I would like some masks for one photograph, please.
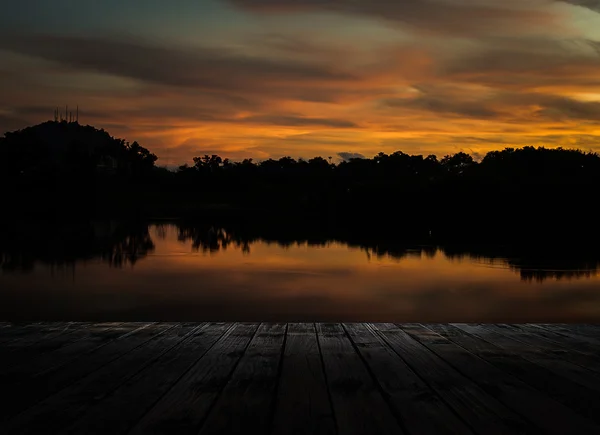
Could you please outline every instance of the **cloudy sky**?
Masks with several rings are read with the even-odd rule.
[[[364,0],[77,0],[24,0],[3,5],[0,17],[0,134],[51,119],[55,106],[80,105],[80,122],[108,130],[114,136],[138,141],[160,156],[159,164],[179,165],[196,155],[216,154],[233,159],[354,155],[372,156],[381,151],[442,155],[462,151],[480,155],[492,149],[526,145],[561,146],[600,151],[600,0],[591,0]]]

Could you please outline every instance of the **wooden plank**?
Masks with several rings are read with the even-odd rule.
[[[425,326],[473,353],[499,368],[509,373],[573,409],[580,414],[600,424],[600,397],[597,392],[575,383],[568,379],[557,375],[546,368],[535,364],[514,353],[508,352],[493,344],[471,335],[453,326],[445,324],[429,324]]]
[[[588,338],[593,340],[596,342],[600,340],[600,325],[574,324],[532,324],[530,325],[545,329],[564,336],[578,338]]]
[[[577,364],[587,368],[600,374],[600,340],[579,336],[575,334],[568,337],[553,332],[537,326],[522,324],[524,325],[503,325],[509,328],[520,337],[527,334],[532,340],[536,339],[540,339],[540,345],[552,349],[552,352],[557,355],[566,354],[568,359]]]
[[[27,350],[33,347],[40,354],[46,352],[50,352],[72,343],[80,339],[86,338],[97,329],[105,329],[110,327],[119,326],[118,322],[113,323],[109,322],[103,323],[81,322],[72,322],[59,327],[41,330],[38,334],[43,336],[41,338],[31,334],[17,341],[5,344],[2,348],[2,352],[12,351],[12,353],[16,353],[21,350]]]
[[[376,330],[388,344],[415,372],[443,398],[446,403],[458,413],[477,434],[531,434],[533,429],[530,424],[491,395],[487,393],[472,381],[457,371],[437,355],[418,342],[404,331],[393,324],[369,324],[372,328]]]
[[[103,332],[119,325],[120,324],[79,324],[76,326],[71,326],[69,331],[64,330],[40,340],[18,348],[4,347],[0,348],[0,374],[12,376],[15,372],[22,373],[24,366],[30,365],[33,361],[37,361],[42,357],[46,357],[53,352],[75,343],[79,340],[88,339],[96,334]]]
[[[46,399],[10,421],[6,428],[4,433],[34,434],[42,433],[59,433],[85,412],[134,375],[153,362],[156,358],[169,350],[197,328],[191,325],[173,325],[162,334],[157,335],[143,345],[129,352],[122,357],[58,393]]]
[[[284,355],[278,389],[272,433],[284,435],[332,435],[336,433],[334,418],[326,383],[315,329],[312,323],[290,323],[288,327]]]
[[[268,433],[271,423],[271,419],[284,343],[286,324],[261,324],[258,330],[232,375],[210,412],[200,431],[200,435],[229,434],[246,434],[250,427],[254,433]]]
[[[400,325],[402,329],[479,386],[485,391],[525,418],[546,434],[564,435],[564,433],[581,434],[600,433],[600,427],[589,420],[577,414],[569,408],[535,389],[463,348],[421,325],[415,324]]]
[[[211,323],[201,325],[191,334],[170,350],[158,358],[154,364],[142,371],[119,387],[115,392],[92,408],[89,412],[62,433],[69,434],[124,434],[136,424],[139,420],[178,380],[186,372],[205,354],[232,325],[225,323]]]
[[[380,336],[363,324],[351,323],[344,326],[355,347],[378,382],[392,408],[401,418],[408,433],[425,434],[455,434],[459,435],[474,434],[471,430],[443,401],[383,340]]]
[[[593,372],[581,366],[566,360],[569,355],[562,352],[556,354],[551,346],[544,345],[541,341],[535,338],[524,338],[522,333],[514,333],[510,328],[489,324],[482,325],[464,324],[454,324],[459,328],[471,334],[497,345],[506,351],[515,353],[520,355],[524,358],[551,371],[560,376],[565,377],[579,384],[594,390],[600,392],[600,378]]]
[[[4,345],[28,336],[29,335],[38,333],[44,329],[51,327],[56,327],[59,325],[67,325],[67,322],[52,324],[41,322],[29,323],[25,324],[13,323],[4,326],[0,331],[0,344]]]
[[[161,398],[130,432],[132,434],[176,434],[181,435],[197,433],[211,408],[236,367],[259,326],[255,324],[236,324],[183,376],[171,390]]]
[[[322,355],[326,378],[334,410],[339,435],[354,434],[400,434],[405,433],[380,392],[359,355],[357,354],[343,328],[341,324],[317,324],[319,343]]]
[[[569,331],[567,334],[563,333],[564,329],[554,330],[553,328],[536,324],[516,324],[511,326],[517,327],[523,330],[546,338],[552,341],[555,341],[564,345],[569,346],[575,343],[581,344],[582,347],[577,346],[576,351],[585,350],[597,354],[600,343],[600,328],[591,328],[597,333],[593,336],[589,336],[578,332],[578,326],[581,327],[581,324],[565,330]]]
[[[26,379],[41,373],[53,370],[89,352],[93,351],[119,337],[143,326],[149,325],[132,322],[115,326],[108,326],[112,324],[104,324],[100,327],[91,327],[77,332],[85,333],[86,336],[82,337],[71,344],[64,345],[50,352],[42,353],[0,372],[0,385],[6,388],[17,383],[21,383]]]
[[[164,332],[173,325],[164,324],[158,325],[143,326],[120,337],[97,351],[77,359],[56,369],[50,369],[20,383],[12,384],[8,387],[1,390],[4,405],[0,409],[0,421],[4,421],[8,418],[83,378],[125,354]]]
[[[0,347],[0,361],[5,361],[9,358],[11,354],[28,348],[35,344],[41,349],[45,346],[43,342],[49,341],[56,337],[63,335],[69,335],[78,329],[90,325],[85,323],[67,322],[65,323],[57,323],[33,325],[21,329],[23,331],[14,331],[13,339],[5,342]]]

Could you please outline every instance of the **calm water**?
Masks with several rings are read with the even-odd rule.
[[[195,320],[284,321],[512,322],[600,322],[600,279],[597,273],[600,262],[593,256],[567,255],[565,261],[525,255],[511,256],[491,250],[398,245],[388,241],[384,244],[347,243],[343,241],[266,240],[258,236],[240,236],[212,226],[189,227],[173,224],[121,226],[113,222],[98,222],[74,228],[56,228],[32,225],[23,230],[5,229],[0,238],[0,320],[157,320],[172,321]]]

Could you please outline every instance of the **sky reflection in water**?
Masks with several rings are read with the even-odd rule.
[[[117,253],[112,245],[110,254],[92,255],[69,264],[53,264],[49,261],[34,261],[30,269],[7,267],[15,259],[3,252],[3,272],[0,276],[0,320],[196,321],[211,320],[236,321],[386,321],[409,322],[600,322],[600,279],[593,268],[580,273],[542,272],[519,267],[515,260],[492,259],[474,255],[455,256],[437,248],[404,250],[400,256],[377,255],[377,248],[351,247],[339,241],[318,245],[297,242],[287,246],[262,240],[239,243],[211,231],[207,239],[198,241],[188,229],[169,224],[149,227],[150,242],[146,239],[141,243],[125,238]],[[142,252],[130,255],[133,246]]]

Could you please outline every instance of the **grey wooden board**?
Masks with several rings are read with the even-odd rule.
[[[402,329],[451,365],[458,371],[472,380],[485,391],[525,418],[538,428],[541,433],[547,434],[562,435],[568,433],[584,435],[592,433],[600,433],[600,427],[567,407],[544,394],[532,387],[445,338],[421,325],[402,325]]]
[[[11,367],[0,375],[0,380],[5,388],[12,385],[24,383],[28,378],[37,376],[42,374],[46,375],[51,372],[56,371],[59,367],[98,349],[117,339],[130,336],[133,332],[150,326],[151,324],[128,323],[118,326],[110,326],[105,331],[97,330],[89,337],[61,347],[51,352],[42,353],[34,358],[16,366]]]
[[[278,389],[272,433],[290,435],[332,435],[336,433],[332,408],[325,380],[321,356],[319,349],[315,327],[313,323],[290,323],[288,327],[284,355]]]
[[[41,353],[43,348],[51,345],[53,338],[63,335],[67,335],[79,329],[90,325],[81,323],[67,322],[69,323],[47,324],[33,325],[20,331],[17,329],[14,330],[14,338],[6,341],[0,344],[0,357],[4,362],[9,355],[39,343],[37,347]]]
[[[154,359],[170,349],[196,328],[182,323],[181,325],[174,325],[153,337],[149,341],[127,353],[117,360],[105,366],[58,393],[47,398],[39,406],[29,409],[15,418],[5,429],[5,433],[32,434],[43,432],[47,434],[59,433],[91,407],[147,365],[152,363]]]
[[[563,340],[554,334],[542,331],[538,328],[528,327],[524,325],[497,324],[490,327],[501,333],[508,334],[514,339],[526,344],[556,355],[560,355],[562,359],[587,368],[600,374],[600,354],[598,351],[598,346],[594,345],[590,340],[573,338],[567,341]]]
[[[355,351],[341,324],[318,324],[317,328],[319,343],[323,358],[326,378],[331,396],[339,435],[376,433],[381,434],[401,434],[406,432],[400,425],[360,357]]]
[[[74,360],[70,363],[40,373],[29,379],[24,380],[24,382],[13,384],[8,388],[3,388],[0,392],[4,398],[4,403],[0,410],[0,421],[1,421],[35,404],[41,400],[59,391],[139,346],[165,331],[170,325],[151,325],[147,327],[142,326],[124,335],[95,351]]]
[[[257,433],[268,433],[270,428],[272,411],[274,403],[279,372],[279,367],[282,356],[285,337],[286,324],[261,324],[246,351],[204,423],[199,435],[222,434],[247,434],[249,426]]]
[[[177,383],[170,391],[161,398],[129,433],[135,434],[197,434],[202,424],[244,353],[259,325],[254,324],[236,324],[233,328],[227,331],[224,335]]]
[[[543,331],[551,334],[552,335],[544,335],[550,337],[554,340],[558,340],[565,345],[570,345],[573,340],[580,343],[585,343],[594,346],[595,352],[598,352],[598,346],[600,346],[600,327],[593,326],[579,325],[572,327],[560,327],[560,326],[544,324],[545,325],[535,324],[516,324],[512,326],[522,327],[528,331],[536,331],[540,333]]]
[[[76,434],[111,434],[115,435],[126,433],[179,379],[183,375],[199,360],[232,325],[225,323],[213,323],[198,326],[196,330],[169,351],[159,357],[156,362],[127,381],[109,396],[95,406],[63,433]],[[125,414],[122,409],[128,409]]]
[[[430,434],[450,434],[465,435],[474,433],[470,429],[418,375],[386,344],[382,338],[371,329],[363,324],[352,323],[344,325],[358,352],[379,384],[392,408],[411,432],[425,435]]]
[[[596,392],[561,376],[557,375],[544,367],[535,364],[523,358],[519,354],[504,351],[499,347],[469,334],[451,325],[445,324],[431,324],[427,327],[482,358],[499,368],[517,377],[542,392],[568,406],[582,415],[600,423],[600,395]]]
[[[102,342],[118,336],[124,328],[119,328],[120,324],[116,323],[95,324],[78,328],[67,334],[61,334],[55,337],[48,339],[37,345],[32,345],[11,352],[0,359],[0,382],[11,382],[16,379],[21,379],[47,369],[60,363],[61,356],[81,354],[81,347],[89,346],[95,343]]]
[[[532,434],[532,428],[524,419],[495,398],[487,393],[475,383],[457,371],[442,359],[395,325],[391,324],[374,324],[370,326],[378,331],[392,349],[405,360],[407,364],[445,400],[467,423],[478,434]]]
[[[48,324],[50,323],[37,322],[39,323],[17,324],[11,323],[3,326],[0,330],[0,346],[4,347],[5,346],[21,339],[25,339],[30,336],[38,334],[42,331],[51,328],[53,329],[65,327],[69,323],[65,322]]]
[[[531,324],[534,326],[552,331],[568,337],[573,337],[582,338],[580,337],[590,338],[595,341],[600,341],[600,325],[571,324]]]
[[[507,327],[487,324],[486,325],[456,324],[457,327],[494,344],[508,351],[519,354],[524,358],[553,372],[558,375],[570,379],[575,382],[600,393],[600,378],[598,374],[568,360],[572,354],[563,352],[554,352],[555,348],[538,338],[533,337],[527,338],[525,333],[517,332]]]
[[[150,326],[148,323],[135,323],[131,322],[117,326],[108,326],[104,331],[102,327],[94,328],[89,337],[70,343],[50,352],[43,353],[28,361],[11,368],[4,373],[11,379],[0,378],[7,385],[44,373],[48,373],[56,370],[63,365],[67,364],[116,340],[122,337],[127,337],[136,330]]]
[[[518,337],[522,337],[524,333],[534,339],[540,338],[543,346],[552,349],[555,355],[567,354],[569,360],[588,369],[596,372],[600,374],[600,340],[594,340],[590,338],[574,335],[570,337],[566,337],[536,326],[530,325],[506,325],[519,333]]]

